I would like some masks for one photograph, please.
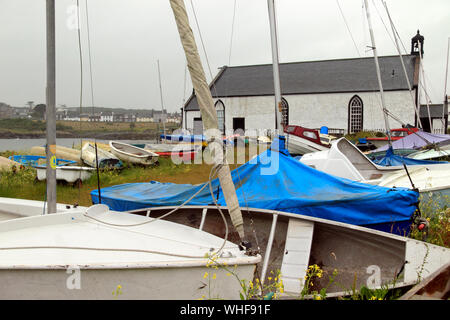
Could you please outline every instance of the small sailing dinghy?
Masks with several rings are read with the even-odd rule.
[[[203,231],[175,223],[126,213],[112,212],[104,205],[96,205],[86,209],[74,210],[67,212],[16,219],[0,222],[0,281],[2,285],[0,299],[81,299],[85,300],[114,299],[119,292],[122,299],[197,299],[203,296],[212,298],[239,299],[242,284],[233,277],[227,276],[228,271],[222,269],[214,270],[215,278],[210,281],[204,279],[205,272],[211,272],[207,265],[211,260],[207,257],[217,252],[217,263],[230,265],[240,280],[252,280],[256,264],[260,262],[261,256],[248,256],[235,244]]]
[[[56,169],[56,180],[61,180],[70,183],[76,183],[80,184],[83,181],[89,179],[95,169],[96,168],[77,166],[57,166]],[[46,165],[41,165],[35,167],[37,171],[37,178],[39,181],[46,180]]]
[[[153,164],[157,161],[159,156],[155,153],[126,143],[115,141],[110,141],[109,144],[111,149],[111,153],[116,156],[121,160],[126,162],[130,162],[136,164],[145,165],[149,165]]]
[[[120,159],[113,154],[101,148],[97,147],[97,151],[95,150],[95,146],[90,143],[87,143],[83,146],[81,154],[81,158],[83,162],[91,167],[95,168],[97,167],[96,154],[98,155],[98,167],[101,169],[106,169],[121,168],[123,165]]]
[[[177,157],[183,160],[194,160],[195,157],[202,148],[200,145],[190,144],[173,144],[162,143],[158,144],[139,144],[134,146],[140,147],[146,150],[148,150],[157,154],[161,157]]]

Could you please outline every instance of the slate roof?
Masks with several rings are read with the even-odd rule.
[[[430,110],[430,114],[431,118],[442,118],[443,108],[443,104],[429,104]],[[426,104],[421,104],[420,107],[419,114],[421,118],[428,118],[428,109]],[[444,111],[444,117],[449,114],[448,113],[448,105],[447,107]]]
[[[283,63],[279,64],[281,89],[283,95],[296,94],[308,94],[348,92],[357,92],[378,91],[379,89],[375,66],[374,57],[358,58],[302,62]],[[259,65],[223,67],[210,86],[213,97],[229,97],[274,95],[272,64]],[[408,90],[407,84],[399,56],[379,56],[379,63],[384,91],[399,90]],[[404,55],[403,58],[411,85],[413,84],[415,55]],[[192,94],[185,105],[185,110],[199,110],[196,98]],[[216,88],[211,88],[213,83]]]

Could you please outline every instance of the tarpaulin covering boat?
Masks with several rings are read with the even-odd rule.
[[[379,165],[386,166],[403,166],[403,164],[408,165],[427,165],[432,164],[445,163],[444,161],[440,161],[424,160],[408,158],[409,157],[394,154],[393,150],[392,148],[388,148],[384,156],[382,156],[378,158],[373,159],[373,162]]]
[[[333,176],[309,167],[282,152],[271,150],[266,150],[257,157],[231,172],[240,205],[244,207],[271,209],[301,214],[358,225],[366,226],[380,230],[390,231],[393,224],[402,229],[410,225],[412,215],[416,209],[419,193],[403,188],[389,188],[371,185]],[[127,211],[141,208],[180,205],[200,189],[202,185],[163,183],[151,181],[147,183],[131,183],[112,186],[101,189],[101,201],[113,210],[120,211]],[[202,205],[213,204],[209,188],[205,188],[188,204],[193,205]],[[219,205],[226,205],[218,179],[214,179],[212,183],[212,189]],[[91,195],[94,204],[98,203],[98,190],[92,190]]]
[[[439,143],[450,139],[450,135],[446,134],[434,134],[422,131],[418,131],[403,138],[392,142],[392,149],[418,149],[427,145]],[[374,152],[384,151],[388,149],[389,145],[384,146],[379,148],[373,151]]]

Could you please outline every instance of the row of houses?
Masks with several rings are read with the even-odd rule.
[[[76,111],[65,109],[56,111],[56,116],[57,120],[70,121],[106,122],[159,122],[180,123],[181,119],[181,115],[177,113],[170,113],[160,111],[152,110],[148,112],[134,112],[131,110],[119,112],[108,111],[104,112],[80,113]]]

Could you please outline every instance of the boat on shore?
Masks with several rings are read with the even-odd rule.
[[[55,154],[57,158],[72,160],[81,163],[81,158],[80,150],[78,150],[57,145]],[[31,155],[46,156],[46,151],[45,147],[37,146],[35,146],[31,148],[29,152]]]
[[[288,125],[284,128],[284,132],[286,136],[286,143],[288,151],[292,155],[303,155],[307,153],[325,150],[329,149],[329,145],[322,143],[319,132],[318,130],[306,128],[300,126],[294,125]]]
[[[391,141],[393,142],[401,139],[407,136],[419,131],[419,129],[418,128],[410,127],[404,127],[406,128],[401,128],[391,129],[390,131],[391,137]],[[380,148],[386,146],[387,146],[389,141],[387,136],[383,136],[385,137],[368,137],[364,138],[369,142],[372,143],[375,147],[376,148]]]
[[[321,172],[303,164],[294,158],[286,154],[281,142],[278,151],[274,149],[279,140],[275,140],[272,147],[231,172],[232,181],[235,186],[239,205],[245,207],[271,209],[306,215],[403,234],[409,232],[413,214],[416,209],[419,193],[405,188],[381,187],[340,178]],[[200,192],[189,204],[196,205],[208,205],[212,201],[209,188],[203,189],[201,185],[166,183],[151,181],[147,182],[121,184],[101,188],[101,203],[108,205],[112,210],[126,211],[149,207],[180,205],[190,196]],[[219,205],[225,205],[226,201],[218,179],[213,179],[211,185],[215,199]],[[92,203],[99,203],[99,190],[91,190]]]
[[[101,148],[97,147],[97,151],[95,146],[90,143],[87,143],[83,146],[81,154],[81,158],[83,162],[91,167],[96,168],[98,163],[99,169],[117,169],[122,167],[123,165],[121,160],[113,154]],[[98,162],[96,160],[98,154]]]
[[[145,150],[148,150],[159,155],[159,157],[176,157],[183,160],[194,160],[195,156],[200,152],[202,148],[200,145],[190,144],[166,144],[168,143],[154,144],[147,143],[145,144],[133,144],[133,146],[139,147]]]
[[[91,167],[75,166],[57,166],[56,169],[56,180],[65,181],[65,182],[80,185],[83,183],[81,182],[90,178],[92,174],[96,169]],[[35,167],[37,172],[36,173],[36,179],[40,181],[46,180],[46,165],[40,165]]]
[[[311,167],[323,172],[339,177],[370,184],[388,187],[396,187],[417,188],[422,196],[428,198],[430,195],[439,202],[448,202],[447,198],[450,196],[450,163],[438,163],[426,165],[426,164],[407,166],[407,172],[402,165],[392,166],[384,166],[378,165],[373,162],[353,144],[343,137],[334,142],[329,150],[306,154],[299,161]]]
[[[171,222],[126,213],[112,212],[104,205],[98,205],[85,209],[76,209],[66,212],[28,217],[0,222],[0,279],[3,289],[0,293],[0,299],[34,299],[81,299],[86,300],[115,299],[119,293],[122,299],[172,299],[194,300],[202,297],[230,299],[239,299],[242,284],[236,278],[227,276],[228,271],[221,269],[215,270],[214,280],[209,281],[204,279],[205,272],[210,272],[211,255],[217,252],[216,263],[231,265],[236,276],[245,281],[252,280],[256,265],[261,259],[260,255],[249,256],[235,244],[203,231]]]
[[[352,287],[357,290],[363,286],[373,288],[408,288],[450,261],[450,249],[390,233],[330,220],[282,211],[241,207],[246,231],[252,235],[252,249],[261,254],[262,259],[258,264],[259,275],[255,275],[254,283],[260,282],[267,283],[280,271],[285,292],[279,296],[283,299],[297,299],[304,287],[306,273],[310,266],[317,265],[323,272],[323,277],[314,279],[314,290],[326,289],[327,297],[345,296],[351,294]],[[128,213],[151,217],[156,219],[164,215],[164,219],[209,232],[219,237],[224,237],[224,231],[217,206],[186,205],[167,217],[167,214],[177,208],[172,206],[162,207],[151,207],[128,211]],[[236,231],[229,233],[229,240],[238,244],[239,238]],[[227,212],[227,206],[220,207],[230,225],[231,221]],[[336,277],[333,283],[328,282],[335,272]],[[374,270],[379,276],[378,280],[373,277]]]
[[[110,141],[109,144],[111,149],[111,153],[121,160],[123,161],[141,165],[151,165],[156,163],[159,156],[155,153],[126,143],[114,141]]]
[[[0,221],[19,218],[26,217],[41,215],[45,214],[46,202],[44,201],[0,197]],[[72,211],[76,209],[87,209],[87,207],[79,206],[76,204],[69,204],[57,203],[57,213]]]
[[[9,157],[9,159],[20,163],[25,166],[28,166],[35,167],[46,163],[46,156],[26,155],[14,155]],[[76,164],[77,162],[73,160],[62,159],[56,158],[56,163],[54,163],[58,166],[63,166]]]
[[[2,156],[0,156],[0,171],[4,170],[5,171],[16,170],[21,168],[23,166],[20,163]]]

